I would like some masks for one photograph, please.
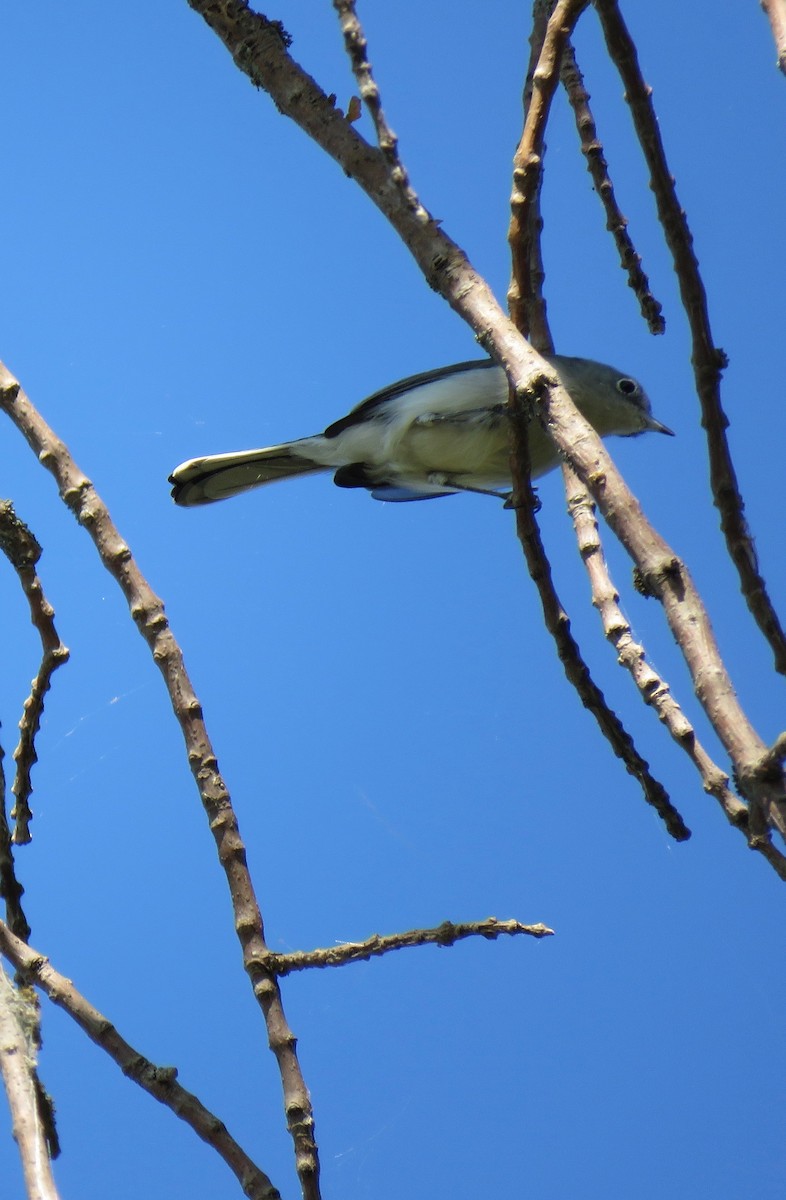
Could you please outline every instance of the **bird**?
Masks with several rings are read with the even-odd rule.
[[[511,482],[507,413],[508,383],[503,370],[491,359],[462,362],[411,376],[374,393],[319,434],[278,445],[189,459],[176,467],[169,478],[175,503],[185,507],[207,504],[289,477],[331,471],[338,487],[367,489],[375,500],[397,502],[425,500],[465,492],[489,494],[509,501]],[[578,408],[600,435],[634,436],[650,431],[673,435],[673,431],[653,417],[649,399],[640,383],[613,367],[589,359],[554,355],[547,359]],[[531,422],[529,436],[532,477],[541,476],[559,464],[560,454],[536,420]]]

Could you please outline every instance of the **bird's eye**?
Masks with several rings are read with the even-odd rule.
[[[638,386],[635,380],[628,378],[620,378],[616,384],[617,390],[621,393],[628,396],[632,395],[638,391]]]

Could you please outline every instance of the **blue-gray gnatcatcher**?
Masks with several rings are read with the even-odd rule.
[[[280,479],[319,471],[333,471],[337,486],[366,488],[376,500],[405,501],[428,499],[464,491],[488,493],[505,497],[511,484],[506,403],[509,388],[503,370],[490,360],[464,362],[410,377],[377,392],[318,435],[269,447],[192,459],[179,465],[170,477],[173,499],[183,507],[212,502]],[[577,407],[600,435],[634,436],[651,430],[671,435],[672,431],[652,417],[649,399],[639,383],[614,368],[587,359],[557,356],[548,358]],[[530,425],[530,453],[533,478],[558,465],[559,454],[536,420]]]

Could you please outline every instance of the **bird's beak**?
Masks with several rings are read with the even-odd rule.
[[[659,432],[671,436],[675,436],[674,431],[659,421],[652,417],[648,417],[647,431]]]

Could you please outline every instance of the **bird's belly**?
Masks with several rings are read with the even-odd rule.
[[[402,474],[427,474],[437,472],[467,479],[502,482],[510,479],[509,454],[506,423],[503,416],[490,420],[487,413],[482,420],[424,420],[411,425],[396,447],[395,460]]]

